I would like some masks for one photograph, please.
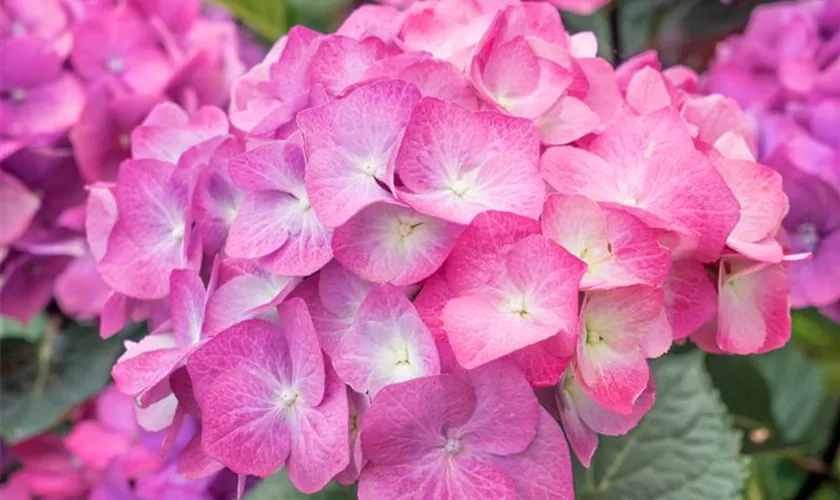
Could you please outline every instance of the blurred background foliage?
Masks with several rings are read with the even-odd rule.
[[[589,471],[576,466],[575,477],[579,499],[703,499],[744,498],[748,500],[840,499],[840,461],[836,460],[840,441],[840,327],[813,310],[794,311],[793,340],[782,350],[756,357],[711,356],[685,345],[653,364],[657,385],[657,405],[635,430],[620,438],[603,438]],[[9,444],[51,428],[59,430],[74,407],[106,386],[112,364],[121,351],[123,340],[139,336],[144,326],[136,324],[112,339],[101,341],[94,325],[69,325],[54,312],[39,316],[26,326],[3,318],[0,324],[0,389],[2,400],[0,433]],[[616,63],[650,48],[658,50],[665,65],[687,64],[701,71],[712,57],[717,41],[742,29],[751,11],[762,0],[735,0],[728,6],[717,0],[619,0],[591,17],[563,14],[569,31],[593,30],[598,36],[602,55]],[[216,0],[229,8],[241,23],[255,31],[268,46],[297,23],[325,32],[334,30],[358,2],[350,0]],[[252,500],[310,498],[326,500],[356,498],[354,489],[330,485],[325,491],[309,497],[295,492],[282,472],[258,485],[247,497]]]

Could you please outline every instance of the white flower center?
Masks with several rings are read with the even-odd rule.
[[[447,440],[444,446],[444,450],[448,453],[453,455],[458,453],[461,449],[461,445],[459,440],[455,438],[451,437],[447,439]]]
[[[292,407],[297,401],[300,395],[298,391],[291,388],[285,388],[280,392],[279,399],[281,404],[284,409],[288,409]]]
[[[796,238],[807,252],[813,252],[818,247],[820,240],[820,235],[817,226],[813,223],[804,223],[798,226],[796,230]]]
[[[118,57],[112,57],[107,60],[106,65],[107,69],[113,73],[122,73],[125,69],[125,62],[122,58]]]
[[[11,100],[17,103],[23,102],[28,96],[27,90],[20,88],[12,88],[9,93]]]

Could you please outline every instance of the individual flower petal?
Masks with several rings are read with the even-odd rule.
[[[560,333],[573,339],[577,331],[577,298],[580,279],[585,269],[584,264],[550,240],[538,235],[526,238],[514,246],[504,257],[506,264],[503,275],[448,302],[442,313],[443,324],[459,363],[466,368],[473,368]]]
[[[462,224],[469,223],[477,214],[490,210],[503,210],[535,219],[540,212],[545,192],[544,186],[537,173],[536,166],[539,141],[536,131],[528,121],[491,112],[472,112],[458,106],[432,98],[424,98],[414,108],[396,158],[396,172],[405,187],[399,191],[399,197],[421,212]]]
[[[669,326],[658,320],[662,309],[663,291],[638,285],[637,286],[600,292],[590,292],[587,296],[581,315],[581,332],[577,352],[576,376],[583,388],[591,398],[608,410],[624,415],[631,414],[636,400],[647,385],[650,375],[648,366],[642,354],[641,345],[650,328]]]
[[[388,282],[397,285],[407,285],[421,281],[430,275],[442,265],[462,230],[461,226],[415,212],[409,208],[389,203],[381,203],[367,207],[335,231],[332,242],[336,260],[368,281],[381,283]]]
[[[154,108],[139,127],[131,133],[131,150],[133,159],[154,159],[176,164],[180,158],[188,149],[214,137],[227,135],[229,128],[227,117],[220,109],[213,107],[202,107],[191,116],[176,104],[165,101]]]
[[[306,176],[306,184],[314,209],[326,226],[338,227],[360,210],[375,202],[389,199],[390,195],[382,186],[393,186],[393,179],[388,177],[388,166],[396,143],[409,118],[412,108],[421,96],[414,86],[403,81],[392,80],[376,82],[357,88],[344,98],[300,113],[297,119],[303,133],[305,146],[309,160]]]
[[[790,313],[787,299],[789,288],[785,264],[768,265],[754,264],[740,260],[724,258],[721,263],[721,282],[718,301],[718,327],[716,342],[721,351],[736,354],[750,354],[770,351],[784,345],[790,337]]]
[[[41,205],[41,201],[37,195],[28,190],[26,186],[13,176],[0,170],[0,200],[2,200],[2,209],[0,209],[0,246],[8,246],[24,233]]]
[[[544,233],[587,264],[587,271],[582,280],[581,287],[585,289],[613,288],[635,284],[660,285],[664,281],[671,263],[670,253],[660,242],[661,232],[650,228],[636,218],[622,211],[608,207],[601,207],[596,203],[579,196],[551,195],[548,200],[542,217],[542,228]]]
[[[378,285],[372,289],[356,313],[352,329],[344,336],[333,358],[333,364],[341,379],[358,392],[374,395],[386,385],[428,375],[436,375],[440,372],[438,356],[432,335],[402,291],[390,285]]]

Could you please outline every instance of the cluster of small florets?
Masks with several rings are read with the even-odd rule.
[[[239,30],[224,11],[200,12],[199,0],[122,0],[118,1],[48,0],[4,0],[0,9],[0,57],[4,63],[0,83],[0,260],[3,269],[0,287],[0,313],[25,322],[43,310],[54,296],[63,313],[81,320],[97,317],[111,290],[99,277],[84,237],[86,184],[114,181],[119,163],[130,156],[130,133],[156,104],[171,99],[192,110],[201,104],[226,105],[231,82],[247,69],[239,53]]]
[[[491,8],[466,0],[415,3],[405,11],[370,5],[358,8],[335,34],[324,35],[297,26],[234,86],[229,114],[209,106],[190,112],[172,104],[159,105],[131,135],[132,158],[121,164],[115,185],[94,186],[88,202],[88,238],[102,278],[116,291],[102,321],[109,334],[129,318],[148,318],[153,333],[128,347],[112,371],[117,386],[176,430],[186,414],[199,419],[200,427],[177,466],[184,476],[196,478],[226,467],[240,475],[268,476],[284,467],[296,488],[313,493],[332,480],[359,484],[359,498],[572,498],[569,444],[587,467],[601,435],[619,435],[634,427],[654,402],[654,382],[647,362],[689,338],[707,350],[737,354],[762,353],[782,346],[789,338],[786,257],[776,237],[788,205],[778,173],[755,162],[744,116],[728,98],[695,96],[696,75],[683,67],[660,72],[654,56],[645,55],[616,70],[599,57],[593,34],[567,35],[557,11],[548,4],[510,2]],[[534,388],[551,395],[539,404]]]
[[[135,413],[135,401],[111,386],[94,399],[74,410],[68,418],[72,420],[72,429],[64,436],[45,434],[27,440],[3,450],[3,457],[16,459],[21,464],[0,490],[5,500],[28,500],[32,498],[67,499],[88,498],[94,500],[132,500],[162,498],[171,498],[187,500],[234,498],[238,482],[234,474],[210,476],[198,481],[186,481],[177,471],[176,457],[181,455],[194,431],[194,422],[187,422],[177,435],[170,436],[143,428],[145,412]]]
[[[819,307],[840,322],[840,120],[840,5],[840,0],[809,0],[776,3],[755,9],[744,33],[727,39],[718,46],[716,57],[702,81],[704,91],[726,94],[736,100],[749,116],[757,137],[758,157],[761,162],[774,168],[782,175],[785,191],[790,198],[791,210],[783,222],[788,245],[795,251],[812,252],[814,258],[790,264],[791,302],[794,307]]]

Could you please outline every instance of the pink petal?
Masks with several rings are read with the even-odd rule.
[[[65,438],[65,444],[70,451],[87,466],[95,470],[104,470],[112,460],[121,456],[126,452],[131,443],[130,436],[106,429],[97,422],[92,420],[87,420],[78,423]]]
[[[627,102],[638,114],[647,114],[671,106],[671,97],[662,74],[657,70],[650,67],[644,67],[634,74],[628,85],[627,92]]]
[[[211,107],[202,107],[191,117],[175,103],[165,102],[156,106],[142,124],[132,132],[131,141],[132,159],[154,159],[176,164],[183,153],[197,144],[214,137],[227,135],[229,128],[227,117],[220,109]]]
[[[0,171],[0,199],[3,207],[0,211],[0,245],[7,246],[23,234],[42,203],[38,196],[28,190],[23,184],[10,174]]]
[[[701,264],[687,260],[674,262],[663,287],[664,295],[664,308],[673,332],[673,338],[677,340],[685,338],[713,318],[717,310],[717,295],[714,284],[710,281],[704,268]]]
[[[206,394],[211,390],[216,379],[226,373],[236,373],[239,366],[254,366],[256,371],[289,381],[292,369],[288,360],[288,346],[276,326],[261,320],[247,320],[239,323],[215,336],[191,354],[187,362],[187,367],[193,386],[195,397],[204,410]]]
[[[380,285],[373,288],[356,314],[353,326],[343,338],[333,359],[333,364],[341,379],[356,391],[370,394],[372,398],[383,386],[429,375],[437,375],[440,371],[438,355],[430,331],[423,323],[414,307],[401,290],[389,285]]]
[[[191,346],[197,344],[202,331],[205,305],[207,295],[204,284],[198,274],[192,271],[184,270],[174,270],[170,278],[172,321],[174,334],[179,345],[184,346]]]
[[[305,163],[302,149],[296,143],[275,141],[252,149],[232,159],[229,167],[232,180],[240,188],[249,191],[279,191],[290,194],[299,198],[305,195],[303,182]]]
[[[294,197],[278,191],[262,191],[248,194],[231,226],[225,249],[226,254],[235,258],[247,258],[252,259],[266,256],[279,248],[288,240],[289,234],[286,229],[291,223],[291,212],[299,202]]]
[[[435,340],[446,339],[447,335],[442,323],[441,316],[443,310],[446,304],[452,297],[452,292],[445,278],[439,272],[429,277],[424,284],[420,292],[414,301],[414,305],[420,318],[429,329]]]
[[[445,276],[454,293],[461,293],[490,281],[501,273],[504,263],[501,257],[507,254],[513,245],[527,236],[538,234],[540,230],[539,224],[534,220],[505,212],[487,212],[476,217],[458,240],[445,264]]]
[[[117,361],[112,371],[112,375],[117,386],[124,394],[137,396],[152,388],[163,380],[176,368],[183,358],[184,352],[177,347],[176,340],[173,334],[156,334],[147,336],[137,343],[126,341],[126,351]]]
[[[571,461],[567,444],[562,431],[556,422],[544,409],[540,408],[539,422],[536,436],[526,450],[519,454],[499,457],[493,461],[498,467],[503,468],[512,479],[516,498],[536,498],[558,500],[574,498]]]
[[[338,378],[332,369],[327,367],[324,397],[317,407],[300,406],[292,415],[289,424],[292,430],[292,445],[288,463],[288,471],[291,482],[302,492],[311,494],[320,490],[349,464],[349,456],[348,403],[346,387]]]
[[[540,413],[539,404],[529,384],[517,367],[509,361],[499,361],[468,372],[468,377],[473,386],[477,400],[477,406],[471,419],[459,429],[462,440],[470,446],[494,455],[510,455],[524,451],[535,437]],[[499,408],[506,408],[503,412],[499,413]]]
[[[668,109],[640,117],[626,117],[616,121],[590,145],[592,153],[577,149],[562,147],[549,149],[543,157],[542,170],[547,182],[561,193],[583,195],[595,201],[619,204],[651,226],[675,231],[686,238],[694,255],[704,261],[712,261],[718,257],[728,236],[737,223],[740,207],[726,184],[710,163],[695,148],[681,120]]]
[[[276,275],[265,271],[237,276],[224,283],[211,293],[206,308],[204,330],[210,334],[216,333],[247,319],[253,318],[277,304],[291,291],[296,283],[292,278]]]
[[[780,263],[782,256],[782,250],[778,243],[772,245],[772,240],[781,222],[788,210],[788,201],[782,189],[782,178],[779,173],[768,167],[750,161],[719,160],[715,166],[737,199],[741,207],[741,217],[727,240],[728,245],[748,257]],[[756,243],[769,238],[771,242],[772,252],[753,252],[750,243]]]
[[[352,84],[359,82],[369,67],[385,56],[385,47],[382,41],[376,38],[368,38],[362,41],[358,41],[338,35],[329,35],[320,42],[312,58],[312,80],[314,84],[322,84],[330,94],[337,95],[343,91]]]
[[[434,272],[442,265],[462,230],[460,226],[418,213],[408,208],[391,204],[382,203],[367,207],[341,227],[337,228],[333,236],[333,247],[336,259],[349,269],[368,281],[381,283],[388,282],[398,285],[407,285],[423,280]]]
[[[297,389],[303,402],[312,407],[317,406],[324,397],[324,364],[316,333],[305,304],[302,300],[293,298],[285,302],[278,307],[278,313],[280,317],[280,329],[289,346],[289,356],[292,368],[290,381]]]
[[[379,183],[389,186],[394,183],[387,173],[387,166],[391,159],[393,149],[407,121],[414,105],[420,98],[420,94],[413,85],[397,80],[375,82],[356,89],[345,98],[302,112],[298,117],[310,163],[306,180],[315,210],[327,226],[334,227],[342,224],[361,209],[371,204],[389,198]]]
[[[186,234],[186,215],[191,193],[191,185],[184,175],[177,171],[174,165],[155,160],[128,160],[121,165],[114,195],[116,199],[120,221],[132,239],[139,245],[153,245],[174,244]]]
[[[724,352],[736,354],[750,354],[770,351],[783,346],[790,337],[790,314],[787,298],[790,286],[784,264],[766,265],[759,265],[723,258],[721,265],[722,278],[718,301],[718,321],[717,344]]]
[[[238,474],[247,474],[265,477],[279,470],[288,458],[291,448],[291,431],[284,420],[284,407],[278,404],[277,395],[281,389],[272,373],[264,371],[259,365],[246,362],[238,368],[220,374],[210,385],[203,398],[202,441],[203,449],[210,455]]]
[[[371,463],[378,465],[396,465],[420,461],[429,456],[445,444],[446,439],[440,431],[446,426],[456,427],[465,423],[471,418],[477,403],[475,392],[468,382],[454,375],[429,376],[387,386],[377,394],[362,421],[362,446],[364,454]],[[366,481],[363,470],[362,484]]]
[[[489,210],[505,210],[534,219],[539,214],[545,190],[535,171],[539,140],[535,130],[529,121],[490,112],[471,112],[459,106],[431,98],[423,98],[415,108],[410,119],[396,158],[396,172],[406,187],[399,195],[419,211],[459,223],[467,223],[480,213]]]
[[[382,466],[368,466],[362,472],[359,484],[359,498],[365,500],[398,496],[402,498],[470,498],[473,494],[477,497],[504,500],[514,500],[515,496],[511,478],[503,469],[473,458],[463,458],[450,466],[446,457],[441,457],[434,461]]]

